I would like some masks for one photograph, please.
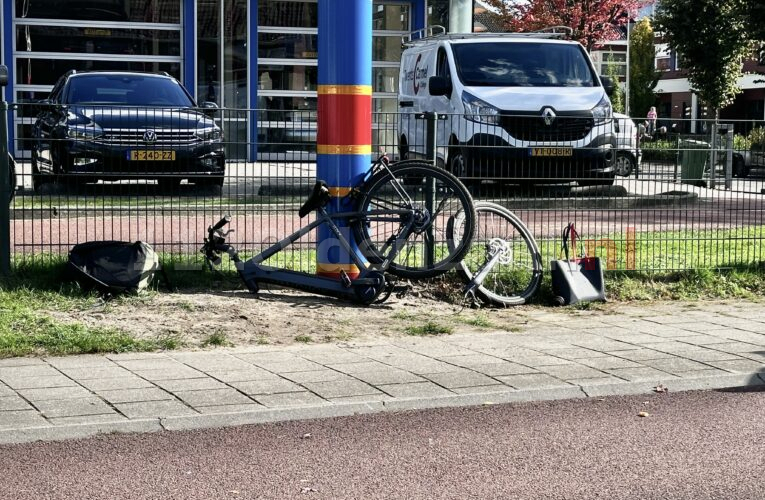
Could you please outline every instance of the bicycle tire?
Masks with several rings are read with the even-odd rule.
[[[459,264],[458,272],[467,284],[471,282],[474,275],[487,262],[489,246],[496,239],[509,243],[505,255],[494,267],[476,290],[476,295],[484,302],[502,306],[521,305],[527,303],[537,291],[541,283],[543,271],[541,255],[537,244],[528,228],[514,213],[500,205],[488,202],[475,202],[476,224],[474,242],[470,250]],[[450,229],[459,230],[463,218],[463,214],[457,214],[453,220]]]
[[[365,214],[373,210],[381,210],[397,208],[410,208],[427,209],[427,185],[435,186],[433,214],[418,231],[411,234],[402,248],[391,263],[388,272],[402,278],[417,279],[432,277],[446,272],[457,265],[470,248],[474,227],[475,214],[471,195],[462,183],[451,174],[428,163],[408,161],[401,164],[395,164],[374,174],[361,188],[355,211]],[[373,215],[364,215],[350,224],[361,254],[372,264],[381,264],[389,247],[391,236],[401,230],[403,223],[400,218],[389,217],[384,221]],[[451,233],[452,241],[446,242],[449,219],[460,212],[465,213],[462,232],[456,235]],[[432,263],[425,258],[429,231],[432,231],[434,253]],[[412,201],[403,199],[397,188],[401,188]]]

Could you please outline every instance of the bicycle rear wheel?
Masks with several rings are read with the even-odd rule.
[[[444,273],[456,265],[469,249],[473,237],[475,215],[471,196],[463,184],[451,174],[428,163],[408,161],[400,165],[394,165],[377,173],[362,187],[355,210],[364,215],[351,224],[356,241],[362,254],[371,264],[381,264],[407,223],[404,218],[389,211],[414,209],[419,219],[413,231],[391,263],[388,271],[400,277],[415,279],[431,277]],[[458,213],[463,213],[460,231],[447,235],[449,220]]]
[[[524,304],[535,294],[541,282],[543,269],[539,249],[531,233],[519,218],[509,210],[499,205],[488,202],[475,202],[476,224],[474,243],[459,265],[458,272],[468,284],[488,261],[493,252],[501,252],[499,259],[476,290],[476,294],[485,302],[504,306]],[[458,213],[450,227],[455,232],[460,232],[465,217]]]

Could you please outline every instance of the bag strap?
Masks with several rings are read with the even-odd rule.
[[[576,248],[579,235],[575,228],[574,222],[569,222],[563,231],[562,238],[562,251],[565,255],[567,261],[571,260],[570,253],[573,254],[574,260],[577,260],[577,252]],[[582,248],[582,258],[586,258],[586,252],[583,245]],[[570,241],[570,245],[571,253],[569,250],[569,239]]]

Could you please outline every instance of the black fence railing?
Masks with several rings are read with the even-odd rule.
[[[765,261],[765,183],[765,123],[663,120],[667,125],[653,127],[642,119],[595,120],[592,116],[475,115],[411,113],[373,114],[372,151],[385,151],[394,159],[423,158],[458,175],[477,199],[494,201],[513,210],[531,228],[547,262],[557,254],[559,234],[568,222],[575,222],[589,252],[605,257],[608,269],[653,271],[748,266]],[[223,214],[232,215],[233,243],[247,255],[301,226],[296,212],[316,178],[316,111],[101,108],[93,105],[83,111],[17,103],[9,108],[8,121],[13,137],[10,150],[17,162],[15,197],[10,206],[10,254],[14,266],[31,260],[61,258],[78,242],[107,239],[148,242],[180,266],[198,269],[201,263],[198,251],[208,225]],[[279,264],[305,270],[313,269],[315,237],[309,234],[292,252],[278,255]]]

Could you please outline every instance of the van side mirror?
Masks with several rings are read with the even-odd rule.
[[[601,74],[600,78],[603,85],[605,91],[608,96],[611,97],[615,89],[614,82],[609,77],[602,75]]]
[[[429,88],[429,92],[431,96],[447,96],[451,94],[452,90],[452,85],[450,79],[442,76],[431,76],[428,82]]]

